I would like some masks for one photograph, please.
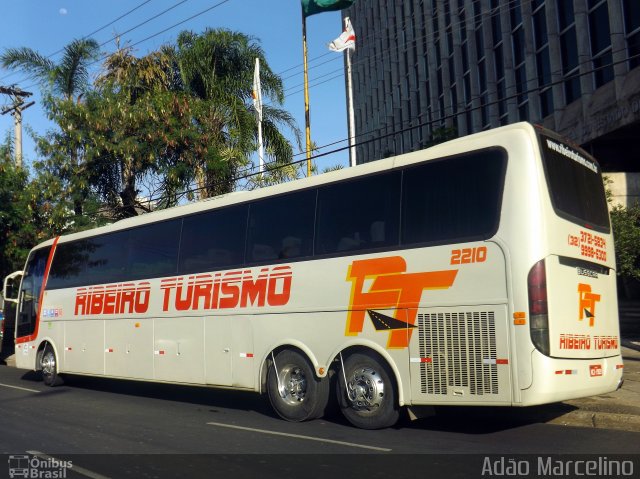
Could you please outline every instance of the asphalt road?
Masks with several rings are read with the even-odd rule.
[[[0,454],[73,460],[74,466],[65,477],[224,477],[265,477],[301,476],[306,477],[341,477],[351,470],[360,472],[359,477],[414,477],[414,467],[435,467],[429,477],[438,477],[438,467],[444,468],[448,477],[480,477],[485,455],[495,457],[525,455],[581,454],[596,457],[635,454],[635,467],[640,471],[640,433],[544,424],[560,412],[557,406],[521,409],[440,408],[436,417],[411,422],[407,419],[394,428],[377,431],[356,430],[339,417],[303,423],[288,423],[276,417],[266,399],[254,393],[182,386],[79,377],[71,377],[63,387],[47,388],[27,371],[0,365]],[[8,473],[0,462],[0,478]]]

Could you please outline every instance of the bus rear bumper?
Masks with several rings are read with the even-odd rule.
[[[622,386],[623,363],[621,355],[606,358],[586,359],[566,359],[550,358],[534,350],[531,358],[532,362],[533,380],[530,387],[521,391],[522,406],[545,404],[614,392]]]

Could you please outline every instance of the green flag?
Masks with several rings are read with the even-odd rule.
[[[344,9],[350,7],[356,0],[301,0],[304,17],[329,11],[335,11]]]

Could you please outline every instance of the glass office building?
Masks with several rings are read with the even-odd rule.
[[[358,164],[423,148],[448,128],[459,136],[523,120],[539,123],[566,136],[598,157],[607,172],[640,172],[640,149],[634,145],[640,133],[640,0],[359,0],[342,14],[350,17],[356,33],[356,50],[352,56]]]

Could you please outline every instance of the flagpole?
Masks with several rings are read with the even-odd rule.
[[[262,177],[264,170],[264,152],[262,132],[262,110],[261,91],[257,91],[256,94],[259,99],[260,104],[258,114],[258,145],[259,167],[260,176]],[[260,67],[259,58],[256,58],[255,75],[257,79],[257,88],[260,89]]]
[[[307,51],[306,28],[306,17],[303,10],[302,12],[303,61],[304,79],[304,90],[305,112],[306,147],[307,169],[307,177],[311,177],[311,144],[310,121],[309,96],[308,68],[307,61]]]
[[[258,120],[258,135],[259,147],[258,151],[259,161],[259,169],[260,175],[261,177],[264,171],[264,151],[262,133],[262,120]]]
[[[348,124],[349,136],[350,166],[356,166],[355,128],[355,121],[354,110],[353,93],[352,70],[351,56],[352,48],[346,48],[347,74],[348,116],[349,126]],[[345,17],[345,29],[348,28],[350,21],[349,17]]]

